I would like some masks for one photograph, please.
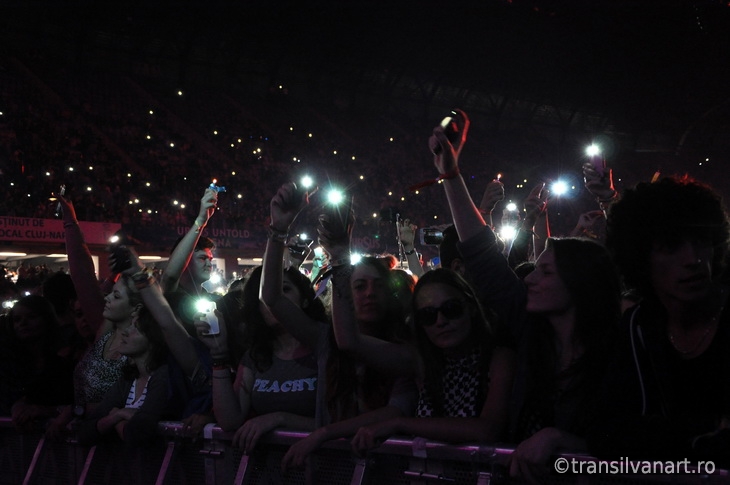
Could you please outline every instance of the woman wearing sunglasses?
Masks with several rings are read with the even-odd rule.
[[[447,442],[493,442],[501,439],[506,428],[508,403],[514,369],[515,351],[496,346],[491,327],[473,290],[461,276],[449,269],[437,269],[423,275],[416,286],[413,297],[412,314],[414,329],[414,345],[392,344],[359,337],[357,354],[370,356],[370,365],[383,366],[397,357],[403,359],[403,365],[391,369],[393,373],[409,374],[415,378],[420,393],[415,417],[397,417],[361,428],[352,441],[353,450],[360,453],[377,446],[380,441],[394,434],[406,434]]]

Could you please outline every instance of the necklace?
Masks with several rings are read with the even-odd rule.
[[[719,312],[711,319],[706,328],[704,332],[697,342],[689,349],[680,348],[675,341],[674,336],[671,331],[668,332],[670,341],[674,349],[681,354],[684,355],[694,354],[701,346],[703,344],[710,332],[717,322],[719,316],[722,311],[722,307]]]

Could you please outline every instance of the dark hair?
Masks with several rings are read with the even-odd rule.
[[[492,326],[486,314],[473,289],[463,277],[450,269],[440,268],[425,273],[419,280],[413,294],[412,305],[415,340],[424,365],[424,387],[433,404],[435,416],[444,416],[443,389],[443,373],[446,363],[446,358],[442,350],[432,343],[417,318],[416,303],[418,295],[423,288],[431,284],[442,284],[452,287],[463,295],[470,313],[471,321],[470,339],[479,353],[480,383],[478,391],[477,402],[483,402],[486,397],[484,393],[489,377],[489,368],[494,348],[494,342]]]
[[[348,412],[358,404],[355,400],[358,393],[356,371],[356,360],[351,356],[341,351],[332,351],[327,362],[327,384],[326,399],[329,413],[332,421],[336,421],[353,416]],[[355,266],[365,265],[374,268],[385,283],[387,297],[385,315],[372,336],[391,342],[399,339],[399,336],[406,332],[403,308],[397,297],[395,281],[393,275],[379,257],[365,256]],[[375,409],[386,405],[394,379],[391,377],[367,367],[361,381],[365,390],[359,398],[365,401],[367,409]],[[330,344],[332,349],[337,349],[333,331],[330,331]]]
[[[650,271],[650,254],[655,244],[673,246],[686,239],[702,238],[710,241],[714,249],[711,275],[716,278],[721,276],[725,268],[730,234],[730,225],[720,197],[712,188],[687,176],[679,177],[666,177],[655,183],[641,183],[625,192],[620,200],[611,206],[607,217],[606,244],[628,287],[638,290],[644,296],[653,293]]]
[[[259,266],[252,271],[244,286],[243,293],[243,341],[258,371],[264,371],[271,367],[273,360],[273,346],[277,336],[277,330],[271,326],[267,324],[259,308],[259,290],[263,268]],[[316,298],[309,279],[295,268],[291,267],[284,270],[284,274],[297,288],[305,304],[302,309],[309,318],[322,322],[327,322],[326,312],[321,301]]]
[[[215,249],[215,242],[210,238],[203,236],[201,236],[198,240],[198,241],[194,249],[196,251],[200,250],[211,249],[211,250]]]
[[[205,236],[201,236],[195,246],[194,251],[209,249],[213,250],[215,247],[215,242],[211,239]],[[180,236],[174,243],[170,252],[172,253],[182,240],[185,236]]]
[[[140,293],[130,275],[122,274],[121,273],[120,278],[127,291],[127,297],[129,302],[129,306],[133,309],[138,306],[143,305],[143,301],[141,297]]]
[[[226,324],[228,348],[232,362],[239,363],[244,354],[243,321],[244,317],[243,296],[243,291],[245,283],[243,279],[237,279],[229,285],[227,293],[216,301],[217,310],[222,314]]]
[[[580,429],[586,425],[581,420],[588,415],[586,398],[596,394],[615,344],[620,316],[620,282],[607,250],[595,241],[581,238],[548,238],[545,250],[552,250],[555,258],[556,270],[572,299],[575,309],[574,333],[576,338],[583,348],[582,356],[557,376],[555,371],[558,357],[553,344],[555,330],[541,315],[530,315],[530,320],[526,354],[530,382],[526,397],[529,407],[543,415],[552,415],[557,383],[561,378],[570,378],[570,383],[563,396],[578,407],[573,414],[573,424]]]
[[[43,296],[51,302],[57,315],[63,315],[69,308],[70,302],[77,299],[77,294],[71,277],[66,273],[59,271],[46,278],[42,284],[42,290]]]
[[[39,295],[30,295],[22,297],[18,300],[8,314],[9,318],[9,332],[15,346],[23,344],[18,339],[14,326],[14,318],[17,308],[21,307],[29,309],[37,313],[42,319],[44,323],[44,330],[42,338],[42,345],[47,356],[49,352],[57,350],[57,337],[60,324],[58,318],[50,301],[46,298]],[[21,357],[26,358],[25,352],[21,352]]]
[[[586,359],[603,359],[612,349],[620,314],[620,306],[621,288],[618,275],[607,250],[599,244],[589,239],[577,238],[548,238],[545,248],[554,250],[557,271],[571,297],[575,306],[575,322],[574,331],[578,340],[584,346]]]
[[[137,330],[147,338],[150,346],[150,352],[145,367],[148,372],[152,372],[167,363],[168,355],[168,348],[162,330],[149,310],[144,306],[140,308],[137,318],[136,325]],[[123,375],[126,379],[132,379],[139,376],[139,371],[137,367],[130,358],[122,371]]]
[[[439,247],[439,256],[441,268],[445,268],[450,269],[452,262],[456,259],[462,259],[462,256],[457,247],[457,243],[459,242],[459,238],[456,229],[454,225],[451,225],[442,231],[443,235],[443,239]]]

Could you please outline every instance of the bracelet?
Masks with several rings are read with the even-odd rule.
[[[440,174],[436,181],[439,182],[442,180],[450,180],[457,177],[460,173],[460,172],[458,165],[455,169],[450,172],[444,173],[445,174]]]
[[[455,178],[460,175],[460,171],[458,166],[451,171],[441,174],[435,179],[427,180],[414,185],[407,188],[410,191],[415,191],[422,188],[439,183],[440,183],[444,180],[450,180]]]
[[[64,223],[63,227],[66,228],[74,226],[79,226],[78,221],[70,221]]]
[[[282,244],[286,243],[289,237],[288,231],[281,231],[277,229],[270,225],[268,231],[268,236],[271,240],[282,243]]]
[[[198,233],[202,232],[205,227],[206,227],[207,223],[202,223],[204,224],[199,223],[196,218],[194,225],[195,227],[194,232]]]

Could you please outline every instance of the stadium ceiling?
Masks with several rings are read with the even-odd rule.
[[[727,1],[529,0],[355,2],[315,1],[101,2],[72,0],[67,2],[1,2],[0,38],[10,53],[31,49],[64,48],[68,59],[112,63],[122,67],[139,62],[160,67],[181,86],[217,82],[264,88],[282,83],[309,100],[346,109],[409,113],[414,118],[430,118],[455,104],[487,120],[495,128],[548,126],[554,131],[609,132],[626,138],[638,150],[679,153],[699,149],[730,154],[730,6]]]

